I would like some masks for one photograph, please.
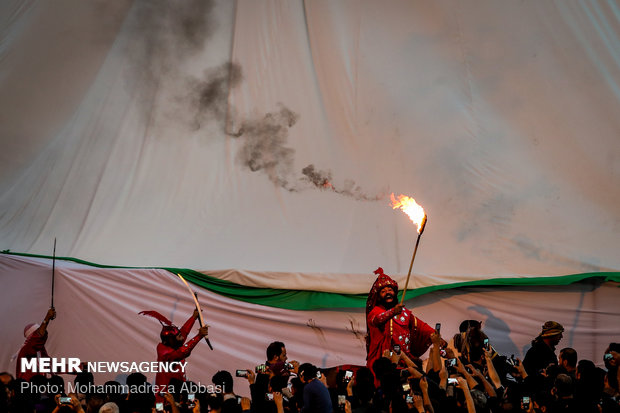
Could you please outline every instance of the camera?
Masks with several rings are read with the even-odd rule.
[[[164,410],[164,404],[161,402],[157,402],[155,408],[156,406],[156,411],[161,412],[165,411]]]
[[[409,393],[411,389],[410,384],[407,382],[406,382],[402,384],[402,388],[403,394],[409,394]]]
[[[286,362],[284,364],[284,369],[290,371],[294,370],[294,366],[290,363]]]
[[[345,373],[344,378],[344,382],[348,383],[349,382],[350,382],[353,376],[353,371],[350,370],[346,370]]]
[[[248,376],[248,371],[246,370],[236,370],[236,377],[240,377],[247,378]]]
[[[345,395],[338,395],[338,411],[342,411],[343,412],[345,411],[346,397]]]
[[[258,373],[265,373],[267,369],[267,366],[265,364],[261,364],[255,367],[255,372]]]
[[[525,410],[529,410],[530,406],[530,397],[528,396],[523,396],[522,399],[522,408]]]
[[[187,397],[188,405],[190,407],[194,407],[195,405],[195,394],[193,393],[189,393]]]
[[[451,398],[455,396],[455,385],[459,382],[454,378],[448,378],[448,381],[446,389],[446,396],[449,398]]]
[[[59,403],[62,404],[72,404],[72,400],[71,397],[65,396],[61,396],[59,399]]]

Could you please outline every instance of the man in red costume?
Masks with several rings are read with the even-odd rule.
[[[409,358],[415,361],[418,357],[425,353],[431,344],[431,336],[436,330],[416,317],[401,304],[397,302],[398,285],[394,280],[384,273],[380,266],[374,273],[378,276],[372,287],[367,299],[366,311],[367,331],[367,366],[372,370],[373,362],[381,357],[384,350],[394,350],[394,346],[400,346],[400,351],[404,352]]]
[[[48,338],[47,327],[50,321],[56,317],[56,312],[54,308],[50,308],[41,324],[28,324],[24,329],[24,335],[26,339],[17,356],[16,374],[16,378],[28,381],[34,376],[40,374],[27,370],[22,370],[21,365],[21,359],[44,358],[48,358],[49,356],[45,348],[45,344]]]
[[[153,317],[160,321],[162,328],[160,335],[161,341],[157,346],[157,362],[176,362],[185,363],[185,358],[189,356],[194,348],[202,338],[208,336],[208,327],[206,325],[198,329],[198,334],[188,341],[185,342],[195,321],[199,316],[198,310],[194,310],[193,314],[184,324],[180,329],[174,325],[167,318],[155,311],[144,311],[139,314]],[[171,379],[175,378],[181,381],[186,381],[186,377],[184,371],[180,371],[159,372],[156,374],[155,383],[158,390],[156,395],[159,401],[162,397],[159,390],[166,389]]]

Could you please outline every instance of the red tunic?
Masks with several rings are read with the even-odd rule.
[[[372,369],[372,365],[376,359],[380,358],[384,350],[388,349],[392,349],[395,344],[400,345],[401,350],[409,357],[418,357],[425,353],[431,343],[431,335],[436,330],[413,315],[410,310],[404,308],[400,314],[395,314],[394,308],[387,310],[382,305],[376,305],[369,313],[367,317],[368,333],[370,337],[370,343],[367,358],[367,366]]]
[[[16,378],[29,381],[34,376],[41,374],[42,373],[35,373],[29,370],[21,371],[21,359],[44,358],[48,358],[49,356],[45,348],[45,344],[48,337],[47,330],[44,335],[40,335],[38,330],[37,330],[29,336],[26,340],[18,353],[16,371]]]
[[[185,362],[185,358],[189,356],[194,348],[202,338],[200,335],[196,335],[195,337],[181,345],[179,348],[175,349],[160,342],[157,346],[157,362],[169,362],[176,361],[181,363]],[[155,382],[158,389],[157,395],[158,401],[162,399],[159,394],[162,390],[167,392],[166,387],[172,378],[176,378],[182,381],[186,381],[185,373],[181,371],[176,372],[158,372],[156,375]],[[185,337],[187,337],[196,319],[192,316],[186,322],[180,330],[181,334]]]

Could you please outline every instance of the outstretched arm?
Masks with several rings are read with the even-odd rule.
[[[53,307],[48,310],[44,319],[41,323],[41,324],[38,330],[38,334],[41,336],[44,336],[47,330],[47,326],[48,326],[50,320],[54,319],[56,316],[56,312],[54,308]]]
[[[199,315],[198,311],[195,309],[192,315],[184,324],[181,328],[180,330],[184,337],[188,337],[189,334],[196,320],[198,319]]]
[[[388,310],[384,311],[380,311],[380,309],[376,307],[371,311],[370,316],[369,323],[376,327],[382,327],[389,320],[396,315],[401,313],[403,306],[402,304],[397,304],[396,306]]]

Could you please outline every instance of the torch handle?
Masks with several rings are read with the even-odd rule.
[[[53,254],[52,269],[52,276],[51,297],[51,307],[53,310],[54,306],[54,296],[55,276],[55,259],[56,241],[56,237],[54,240]]]
[[[421,233],[419,233],[417,239],[412,257],[404,289],[402,295],[400,304],[404,303],[405,296],[410,278],[414,260],[417,252],[418,246],[420,241]]]

